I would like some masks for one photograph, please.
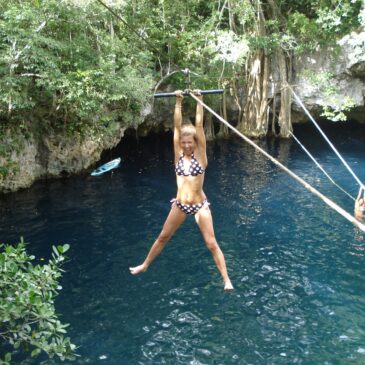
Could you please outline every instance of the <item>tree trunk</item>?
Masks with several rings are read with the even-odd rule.
[[[276,95],[276,85],[274,80],[271,82],[273,83],[272,92],[272,117],[271,130],[271,134],[274,136],[276,136],[276,122],[277,118],[276,111],[277,102]]]
[[[246,87],[246,96],[243,119],[239,121],[238,128],[240,130],[246,135],[254,137],[262,137],[267,134],[268,124],[268,91],[269,65],[268,58],[263,49],[258,48],[248,61],[246,73],[248,76]],[[256,7],[256,12],[257,16],[256,25],[256,37],[266,37],[265,20],[261,2],[257,0]]]
[[[205,121],[204,125],[206,140],[209,141],[214,140],[215,135],[214,130],[214,126],[211,113],[205,113]]]
[[[267,120],[268,108],[268,88],[269,66],[268,59],[263,50],[257,50],[249,63],[250,67],[248,77],[246,98],[243,117],[239,123],[238,128],[243,133],[249,136],[256,137],[262,137],[267,134],[268,126]]]
[[[291,82],[292,71],[291,58],[290,54],[286,55],[284,49],[278,48],[275,54],[277,60],[279,72],[280,100],[280,110],[278,120],[278,124],[280,128],[279,136],[286,138],[290,137],[290,132],[292,131],[291,114],[291,94],[290,90],[285,86]],[[274,0],[268,0],[271,12],[271,17],[279,22],[281,28],[286,28],[286,20],[281,13],[279,8]]]
[[[238,116],[237,120],[240,121],[241,121],[242,117],[242,102],[239,93],[240,88],[239,83],[239,74],[236,74],[232,79],[232,88],[231,88],[234,99],[235,102],[238,109]],[[236,84],[237,82],[238,84],[238,85]]]
[[[280,136],[286,138],[290,137],[290,132],[292,131],[291,114],[291,93],[290,89],[286,86],[290,81],[288,75],[287,63],[287,59],[284,54],[283,50],[279,49],[277,53],[278,53],[278,58],[280,74],[281,86],[281,99],[279,117],[278,121],[280,129]]]
[[[235,22],[233,9],[233,5],[232,5],[230,0],[228,0],[227,3],[229,19],[229,24],[230,30],[234,32],[235,33],[237,33],[237,27]]]
[[[221,123],[220,126],[219,131],[217,135],[217,137],[222,138],[227,138],[229,134],[229,132],[228,128],[225,124]],[[221,110],[222,110],[221,114],[223,118],[227,121],[228,117],[227,118],[226,93],[226,89],[224,89],[224,91],[222,101],[222,106]]]

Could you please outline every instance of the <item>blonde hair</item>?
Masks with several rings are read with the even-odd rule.
[[[183,124],[181,128],[181,137],[186,136],[193,136],[195,139],[196,133],[196,129],[194,125],[192,124]]]

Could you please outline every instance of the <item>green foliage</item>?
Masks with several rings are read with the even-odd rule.
[[[19,165],[11,160],[10,158],[6,158],[5,161],[2,161],[0,167],[0,181],[10,175],[13,175],[20,171]],[[1,150],[0,152],[1,154]]]
[[[21,123],[39,122],[40,129],[61,129],[71,134],[80,134],[90,130],[97,130],[114,121],[121,121],[125,126],[138,124],[143,106],[152,93],[153,85],[170,71],[187,67],[201,75],[197,87],[219,87],[244,71],[246,59],[259,48],[274,56],[277,48],[298,52],[332,42],[341,35],[363,24],[365,18],[361,0],[334,1],[330,0],[292,0],[276,0],[269,2],[242,0],[218,1],[188,0],[181,2],[169,0],[112,1],[106,2],[114,12],[122,16],[125,22],[121,21],[96,1],[86,0],[24,0],[10,1],[0,0],[0,120],[17,127]],[[259,6],[263,11],[265,32],[258,34],[258,22],[257,17]],[[173,80],[179,88],[183,88],[183,78]]]
[[[307,49],[312,50],[319,45],[333,44],[338,38],[357,28],[360,24],[360,18],[359,14],[361,9],[362,0],[346,0],[342,1],[320,0],[315,1],[304,1],[299,4],[289,4],[290,12],[287,19],[287,25],[288,33],[294,36],[297,41],[297,45],[295,51],[300,52]]]
[[[304,75],[311,83],[314,86],[320,90],[324,96],[324,101],[322,116],[334,122],[339,121],[346,121],[347,119],[346,112],[349,112],[355,105],[354,100],[349,97],[343,99],[339,99],[336,95],[336,87],[331,80],[333,74],[328,71],[324,72],[320,72],[316,74],[309,71],[305,71]]]
[[[317,87],[318,88],[327,95],[331,95],[335,93],[335,89],[334,89],[333,85],[330,84],[330,80],[333,76],[332,72],[327,71],[315,73],[309,70],[304,70],[303,75],[310,81],[312,85]]]
[[[359,13],[362,4],[362,0],[344,0],[336,2],[330,1],[325,1],[321,4],[317,10],[317,17],[316,21],[320,26],[323,32],[328,36],[337,37],[349,32],[353,28],[359,25],[357,16]]]
[[[318,39],[317,37],[320,32],[320,28],[316,22],[309,18],[304,14],[297,11],[288,16],[288,32],[294,36],[299,41],[295,51],[299,52],[307,49],[313,50],[317,45]]]
[[[54,0],[40,1],[6,2],[2,1],[3,14],[0,18],[0,118],[14,124],[31,119],[44,120],[44,128],[48,128],[49,122],[56,128],[64,128],[72,133],[81,131],[97,123],[102,116],[109,113],[112,120],[123,120],[123,115],[126,109],[133,105],[129,112],[133,114],[133,119],[137,118],[144,101],[152,86],[152,63],[150,50],[136,47],[136,42],[132,42],[124,37],[124,30],[116,18],[94,2],[86,6],[80,6],[72,1],[58,1]]]
[[[70,342],[69,338],[65,337],[67,325],[61,323],[55,311],[54,301],[58,293],[62,288],[59,284],[59,280],[62,274],[61,266],[65,259],[64,253],[69,249],[69,245],[53,247],[52,259],[46,264],[33,264],[35,257],[27,254],[23,238],[18,245],[14,246],[6,244],[0,244],[0,316],[1,320],[0,327],[0,339],[13,346],[15,350],[22,348],[27,351],[31,351],[31,356],[36,356],[43,351],[51,357],[56,356],[63,360],[74,358],[76,346]],[[2,361],[7,365],[12,358],[9,352]]]
[[[242,63],[246,58],[249,51],[249,41],[243,37],[240,37],[231,31],[218,31],[211,35],[209,41],[208,46],[205,50],[210,56],[213,62],[220,62],[218,61],[234,64],[238,63]]]
[[[334,104],[337,106],[324,105],[322,114],[320,115],[330,120],[335,122],[340,121],[346,121],[347,119],[346,112],[349,112],[355,105],[354,101],[350,97],[347,97],[343,100],[332,100],[332,104]]]

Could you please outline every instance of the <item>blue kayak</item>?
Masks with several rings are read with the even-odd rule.
[[[93,171],[92,170],[91,176],[98,176],[106,172],[116,168],[119,167],[121,160],[121,158],[118,158],[104,164]]]

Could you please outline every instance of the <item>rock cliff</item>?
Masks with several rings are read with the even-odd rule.
[[[295,91],[306,107],[310,111],[317,117],[324,113],[324,117],[331,119],[331,113],[333,113],[335,119],[341,112],[346,113],[348,118],[352,118],[365,123],[365,107],[364,103],[365,93],[365,32],[356,33],[354,32],[339,40],[337,46],[321,50],[295,58],[294,64],[295,80],[294,78]],[[293,99],[292,109],[296,112],[293,122],[307,120],[300,105]]]
[[[18,135],[15,142],[11,132],[4,133],[2,144],[10,146],[15,144],[17,147],[0,157],[0,192],[11,192],[19,189],[28,187],[35,181],[39,179],[79,173],[89,168],[99,160],[103,151],[112,148],[118,144],[123,136],[125,129],[118,123],[116,123],[113,130],[108,133],[96,135],[92,133],[81,136],[70,136],[67,134],[61,134],[50,131],[46,134],[38,136],[30,132],[25,135]]]

